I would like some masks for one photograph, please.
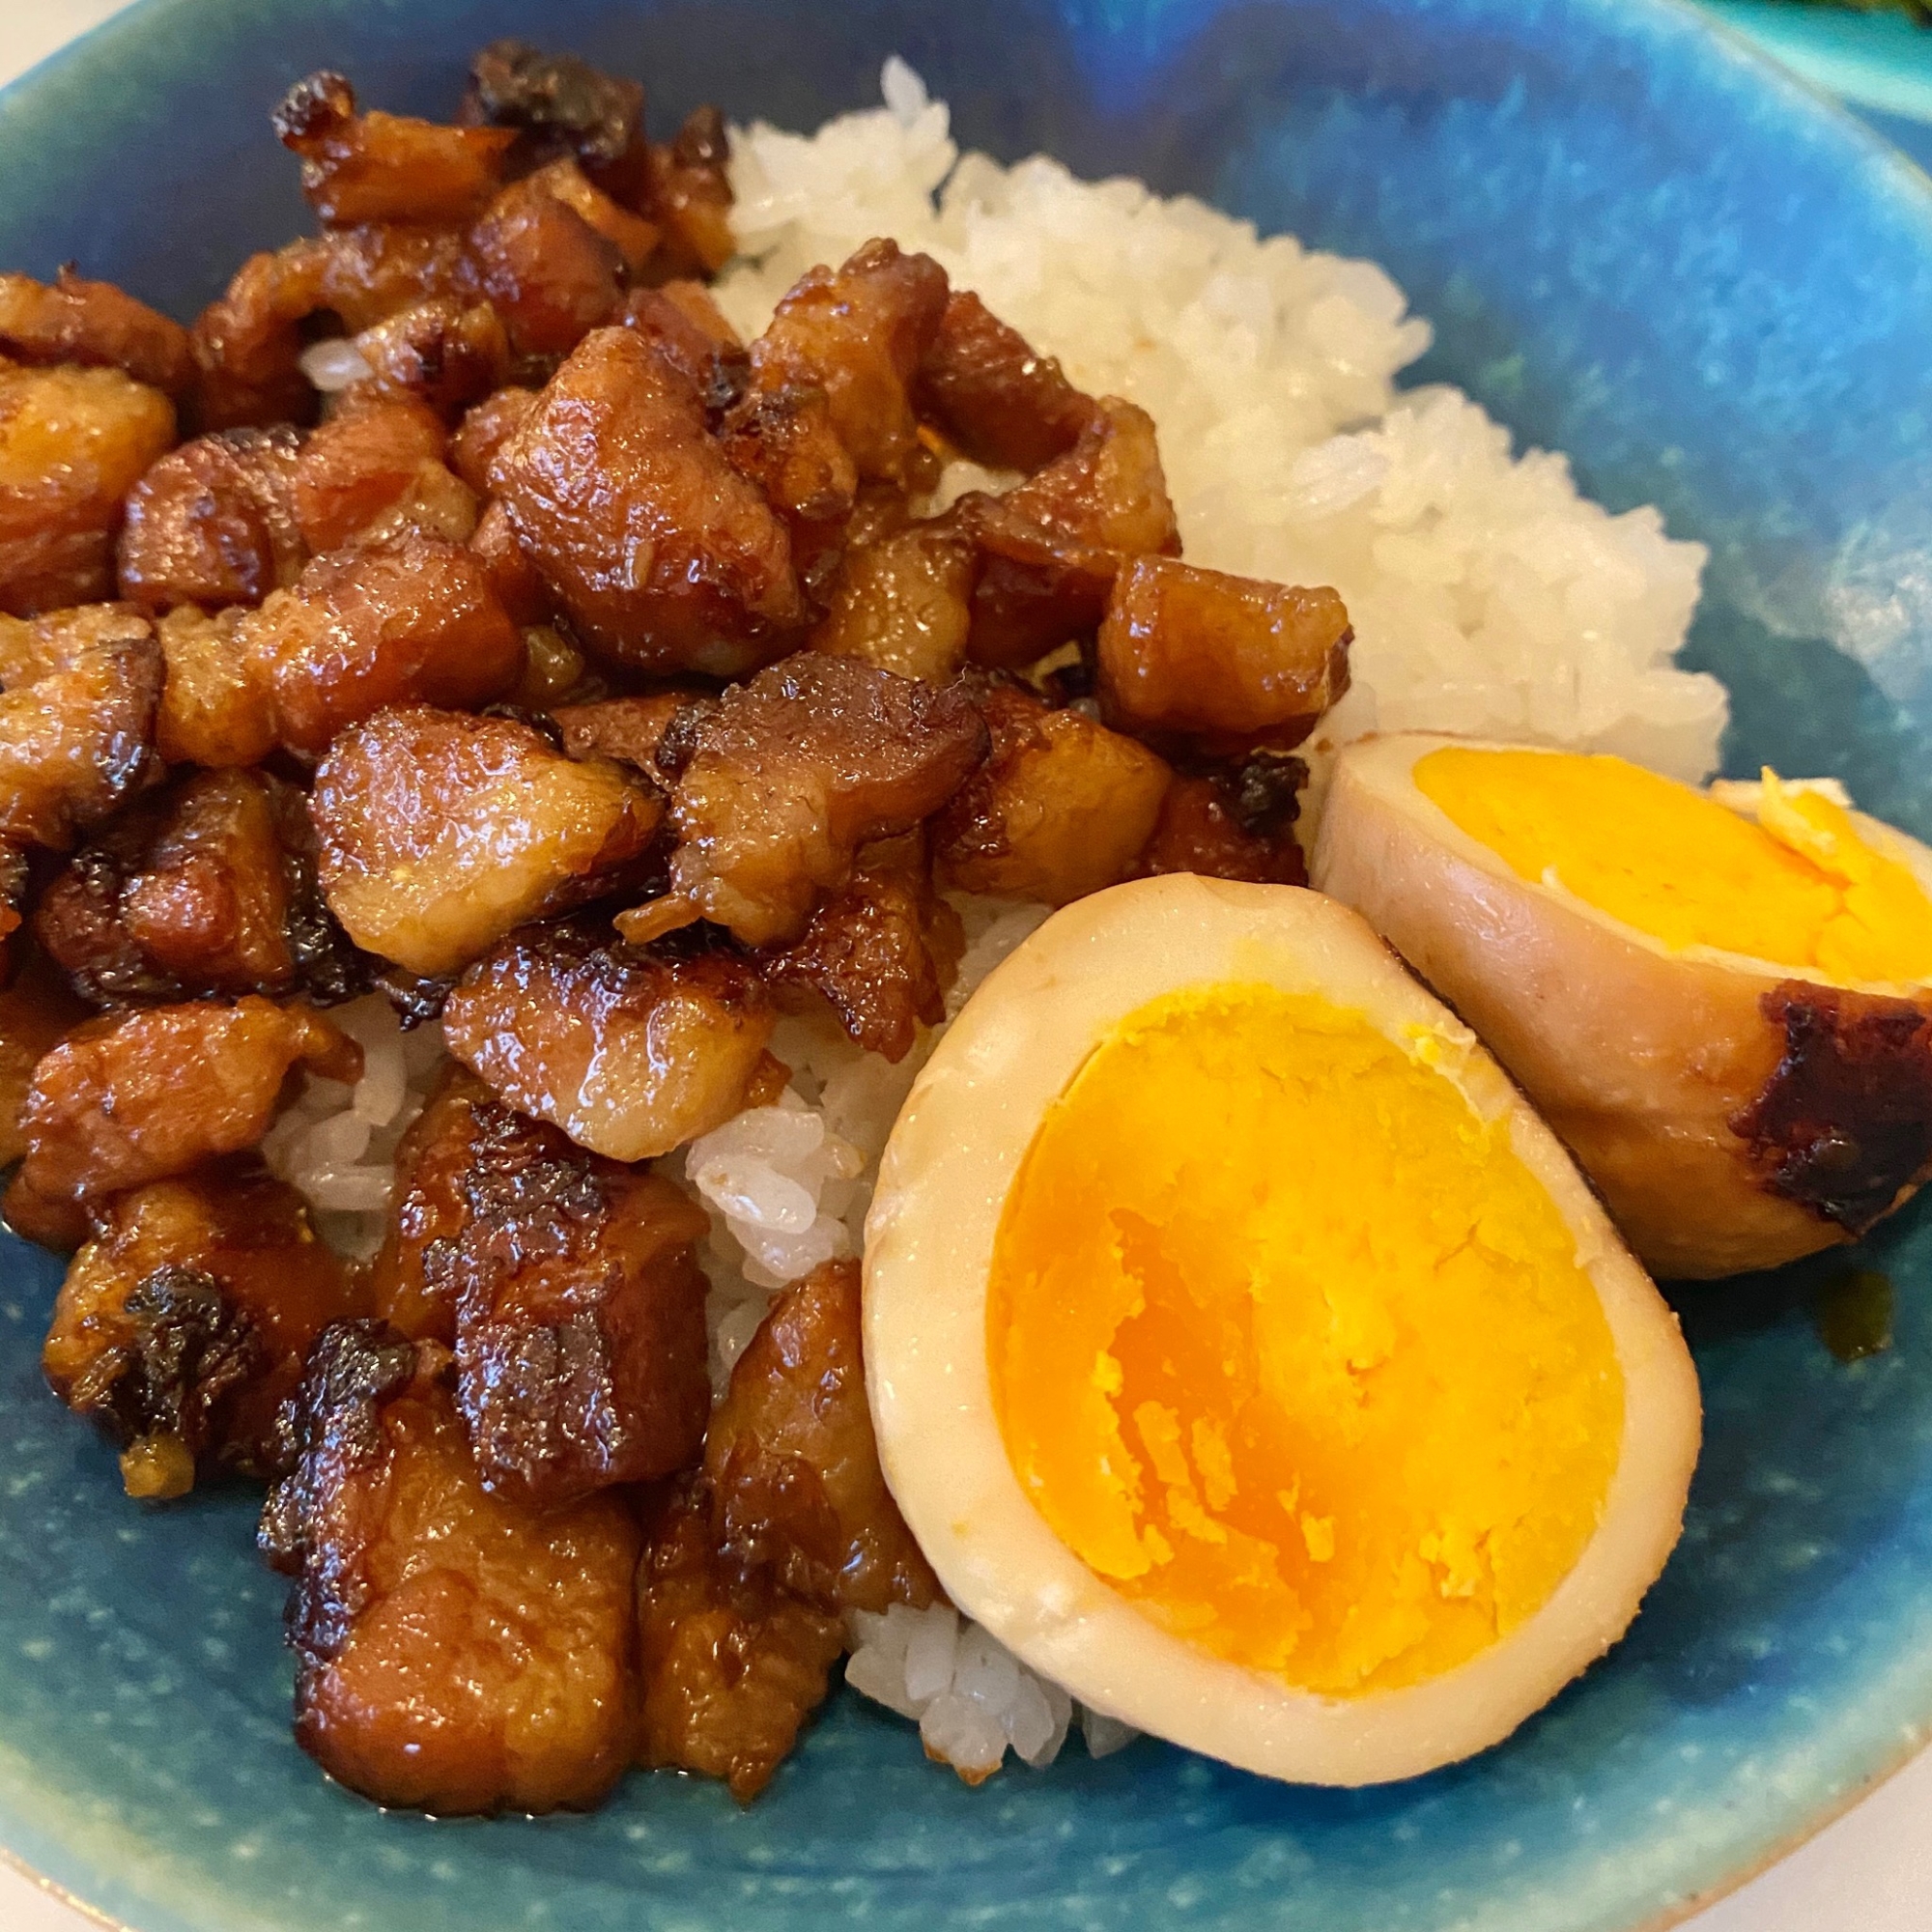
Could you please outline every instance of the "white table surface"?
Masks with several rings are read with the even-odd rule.
[[[1689,1923],[1688,1932],[1932,1932],[1932,1755],[1930,1750],[1787,1860]],[[0,84],[15,75],[73,37],[119,10],[126,0],[0,0]],[[13,1871],[0,1865],[0,1932],[80,1932],[97,1922],[71,1910]]]

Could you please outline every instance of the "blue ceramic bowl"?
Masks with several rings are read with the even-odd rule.
[[[1931,411],[1932,189],[1868,135],[1689,13],[1647,0],[998,0],[942,9],[897,0],[797,8],[781,0],[553,0],[537,18],[518,0],[151,0],[0,98],[0,262],[44,273],[68,257],[186,314],[244,252],[294,233],[303,214],[264,114],[288,80],[324,63],[348,68],[372,102],[445,112],[475,43],[522,31],[647,77],[661,118],[706,99],[799,127],[872,99],[881,55],[900,49],[953,104],[960,136],[1009,157],[1045,147],[1087,173],[1122,169],[1391,267],[1439,330],[1425,375],[1459,380],[1526,439],[1571,451],[1584,487],[1615,507],[1651,499],[1715,554],[1692,653],[1736,694],[1732,767],[1842,772],[1872,810],[1932,836],[1932,515],[1923,464]],[[639,1777],[596,1817],[453,1824],[382,1814],[325,1782],[290,1743],[277,1582],[256,1567],[245,1493],[146,1512],[120,1499],[108,1451],[41,1388],[35,1355],[58,1271],[23,1246],[0,1247],[0,1842],[60,1884],[145,1932],[252,1928],[755,1932],[862,1920],[884,1931],[1184,1926],[1342,1932],[1611,1932],[1666,1921],[1777,1855],[1898,1763],[1932,1725],[1932,1220],[1921,1204],[1868,1244],[1898,1289],[1895,1347],[1849,1367],[1819,1345],[1806,1307],[1822,1268],[1684,1294],[1708,1401],[1708,1440],[1682,1546],[1627,1642],[1502,1748],[1424,1780],[1353,1794],[1273,1786],[1148,1741],[1099,1765],[1074,1750],[1046,1776],[1012,1770],[977,1794],[924,1765],[906,1727],[841,1694],[753,1811],[699,1782]]]

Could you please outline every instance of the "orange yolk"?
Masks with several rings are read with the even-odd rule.
[[[1168,1630],[1214,1654],[1314,1691],[1343,1695],[1410,1685],[1452,1669],[1534,1614],[1573,1567],[1598,1525],[1621,1444],[1624,1386],[1607,1322],[1561,1213],[1511,1147],[1506,1126],[1485,1122],[1434,1060],[1435,1035],[1398,1046],[1351,1009],[1244,983],[1168,995],[1134,1012],[1102,1040],[1042,1120],[1003,1209],[988,1288],[988,1355],[996,1411],[1013,1470],[1053,1530],[1088,1566]]]
[[[1767,770],[1757,822],[1687,786],[1611,756],[1452,747],[1430,752],[1413,768],[1417,786],[1463,832],[1501,856],[1520,877],[1556,887],[1676,950],[1701,946],[1850,981],[1901,982],[1932,978],[1932,902],[1909,867],[1866,845],[1846,810],[1815,791],[1785,784]]]

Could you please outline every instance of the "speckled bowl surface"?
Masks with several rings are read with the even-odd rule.
[[[1841,772],[1871,810],[1932,836],[1932,500],[1926,486],[1932,187],[1856,127],[1686,12],[1650,0],[989,0],[971,6],[556,0],[537,13],[511,0],[150,0],[0,98],[0,263],[43,273],[68,257],[186,314],[246,249],[285,239],[303,215],[264,114],[287,81],[324,63],[350,69],[371,102],[444,112],[473,43],[520,31],[646,75],[660,116],[706,99],[798,127],[872,99],[880,57],[897,48],[952,102],[961,138],[1009,157],[1045,147],[1085,172],[1126,170],[1390,266],[1439,332],[1423,376],[1461,381],[1526,439],[1571,451],[1584,486],[1616,507],[1652,499],[1715,554],[1692,653],[1736,694],[1731,767]],[[853,1922],[894,1931],[1162,1926],[1324,1932],[1613,1932],[1666,1920],[1776,1856],[1901,1760],[1932,1726],[1932,1219],[1921,1204],[1873,1238],[1862,1258],[1896,1284],[1894,1347],[1850,1366],[1820,1346],[1808,1304],[1834,1262],[1679,1296],[1705,1381],[1709,1434],[1683,1544],[1627,1642],[1500,1749],[1411,1784],[1352,1794],[1279,1787],[1147,1741],[1098,1765],[1074,1748],[1047,1775],[1011,1770],[977,1793],[924,1764],[908,1728],[841,1692],[753,1810],[696,1781],[638,1777],[598,1816],[477,1824],[383,1815],[325,1782],[290,1743],[277,1581],[251,1555],[252,1500],[235,1492],[145,1511],[119,1498],[109,1451],[44,1394],[35,1360],[58,1269],[20,1244],[0,1245],[0,1844],[106,1913],[149,1932],[409,1927],[409,1932],[762,1932]]]

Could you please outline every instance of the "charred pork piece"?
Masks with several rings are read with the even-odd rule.
[[[407,222],[430,226],[461,222],[478,213],[501,182],[503,158],[515,136],[496,129],[449,127],[378,111],[358,114],[354,91],[344,76],[324,70],[297,82],[274,111],[273,126],[284,146],[301,157],[302,194],[326,225],[338,228],[377,222]]]
[[[153,766],[151,748],[162,683],[162,654],[150,623],[119,606],[98,605],[59,611],[32,622],[0,616],[0,841],[63,850],[82,832],[107,815],[146,779]]]
[[[1052,708],[1032,693],[999,681],[983,686],[978,701],[991,734],[992,753],[933,822],[935,868],[941,882],[960,890],[1061,905],[1120,881],[1132,870],[1156,825],[1172,777],[1168,764],[1144,746],[1087,718],[1079,710]]]
[[[1335,590],[1296,588],[1210,571],[1165,557],[1142,556],[1125,565],[1117,579],[1097,643],[1097,696],[1108,722],[1143,737],[1184,740],[1211,753],[1237,753],[1256,748],[1292,751],[1349,688],[1348,647],[1352,635],[1346,608]]]
[[[490,472],[497,456],[537,403],[537,391],[522,386],[506,385],[495,389],[468,411],[449,443],[447,461],[457,475],[481,497],[490,493]]]
[[[357,946],[429,978],[465,966],[514,927],[611,890],[646,851],[664,815],[663,802],[634,775],[609,762],[573,760],[531,725],[509,718],[467,716],[418,705],[389,709],[341,734],[318,770],[310,810],[321,842],[320,877],[330,909]]]
[[[956,290],[950,297],[938,328],[920,364],[915,399],[921,412],[930,417],[960,451],[975,462],[990,468],[1034,472],[1067,453],[1097,413],[1098,405],[1068,383],[1056,358],[1038,355],[1018,332],[993,316],[976,293]]]
[[[510,347],[502,320],[487,302],[466,302],[450,295],[414,303],[357,334],[354,344],[372,372],[358,387],[386,399],[410,399],[422,403],[447,422],[505,383],[510,363]]]
[[[680,959],[661,956],[573,925],[537,927],[513,935],[469,970],[445,1004],[442,1022],[449,1048],[511,1105],[555,1125],[583,1147],[624,1162],[654,1158],[715,1127],[740,1109],[773,1029],[776,1014],[759,974],[735,954],[717,951]]]
[[[504,322],[514,356],[539,362],[566,355],[591,331],[613,321],[621,302],[626,266],[625,249],[556,187],[581,185],[595,195],[572,163],[564,162],[574,180],[551,177],[551,170],[508,185],[494,199],[469,232],[468,248],[478,287]],[[601,227],[614,227],[622,212],[611,203]]]
[[[572,54],[546,54],[527,43],[505,38],[487,44],[473,57],[461,118],[466,125],[491,126],[520,130],[512,161],[537,165],[568,153],[588,166],[624,162],[639,143],[644,93],[639,82],[609,75]]]
[[[859,659],[879,668],[934,683],[950,681],[965,661],[979,559],[972,540],[944,521],[919,523],[868,545],[847,550],[827,595],[828,613],[810,636],[812,650]]]
[[[909,389],[937,330],[949,298],[946,271],[928,256],[902,253],[892,241],[872,241],[837,270],[811,269],[780,302],[766,332],[751,345],[751,378],[746,408],[762,396],[819,387],[826,394],[833,427],[863,478],[903,482],[920,439]]]
[[[223,295],[198,317],[189,334],[197,367],[196,406],[203,426],[212,429],[313,421],[318,398],[300,367],[305,323],[326,313],[350,334],[357,334],[420,302],[442,298],[475,300],[474,277],[460,229],[373,222],[302,240],[246,260]]]
[[[891,1496],[881,1469],[867,1398],[861,1348],[861,1278],[856,1261],[834,1261],[783,1291],[736,1365],[707,1435],[703,1465],[720,1549],[743,1565],[766,1567],[795,1595],[827,1608],[882,1612],[894,1603],[923,1606],[939,1598],[939,1584]]]
[[[565,747],[573,757],[601,757],[614,759],[655,776],[657,749],[673,718],[694,700],[690,693],[671,691],[647,696],[611,698],[556,708],[552,715],[564,735]]]
[[[484,566],[468,549],[411,530],[398,537],[322,556],[309,565],[294,590],[278,593],[243,621],[238,634],[256,682],[267,695],[281,744],[298,753],[320,756],[347,727],[387,706],[418,703],[462,706],[485,704],[513,689],[524,666],[521,633],[493,591]]]
[[[692,110],[671,144],[649,143],[645,158],[643,211],[663,230],[659,251],[651,267],[664,279],[707,279],[717,274],[737,251],[729,218],[733,199],[727,172],[729,154],[727,129],[718,107],[707,105]]]
[[[1293,830],[1308,768],[1296,757],[1256,757],[1236,769],[1176,776],[1162,802],[1159,818],[1137,869],[1148,874],[1179,872],[1262,883],[1306,885],[1305,859]]]
[[[73,1258],[59,1295],[42,1358],[46,1378],[71,1409],[99,1418],[124,1446],[122,1471],[129,1495],[160,1498],[184,1493],[199,1473],[226,1467],[260,1477],[276,1473],[278,1407],[297,1389],[309,1350],[327,1325],[366,1312],[367,1291],[347,1264],[314,1235],[303,1198],[245,1156],[115,1196],[98,1213],[98,1231]]]
[[[273,1121],[292,1068],[303,1064],[326,1077],[350,1082],[360,1076],[361,1050],[329,1022],[302,1007],[280,1008],[255,995],[230,1006],[211,1002],[159,1006],[85,1023],[47,1053],[36,1067],[22,1118],[27,1146],[14,1187],[30,1201],[91,1203],[131,1187],[187,1173],[207,1159],[254,1148]]]
[[[378,1803],[453,1814],[590,1806],[617,1781],[629,1757],[637,1691],[634,1585],[640,1537],[627,1503],[606,1494],[550,1511],[485,1491],[473,1462],[441,1349],[411,1343],[377,1321],[351,1321],[325,1331],[286,1420],[291,1472],[270,1494],[260,1537],[270,1560],[296,1577],[286,1628],[299,1660],[296,1696],[296,1738],[333,1777]]]
[[[477,1129],[457,1186],[466,1217],[453,1253],[459,1400],[484,1487],[528,1502],[555,1506],[611,1485],[655,1480],[684,1465],[700,1448],[710,1406],[703,1278],[694,1248],[709,1228],[704,1211],[667,1180],[588,1154],[552,1127],[487,1102],[474,1110]]]
[[[1032,662],[1062,643],[1095,633],[1123,559],[1146,554],[1178,555],[1180,544],[1174,508],[1167,493],[1151,418],[1133,404],[1102,398],[1072,448],[1004,497],[970,497],[954,507],[953,518],[980,542],[983,563],[975,591],[970,652],[978,663],[1009,669]]]
[[[384,1240],[372,1265],[373,1312],[410,1339],[433,1341],[453,1349],[456,1337],[457,1256],[469,1212],[463,1187],[478,1141],[497,1103],[489,1088],[457,1061],[446,1061],[422,1111],[405,1133],[395,1155],[395,1183]]]
[[[247,428],[217,432],[179,445],[149,468],[129,492],[117,552],[120,595],[147,611],[161,611],[188,604],[212,608],[259,604],[270,591],[293,584],[310,554],[296,513],[296,471],[303,441],[299,432],[285,426],[270,430]]]
[[[972,700],[956,687],[938,689],[844,658],[802,653],[725,692],[715,704],[694,712],[679,751],[671,815],[679,841],[671,862],[671,890],[751,946],[787,941],[803,933],[817,895],[845,884],[860,845],[909,830],[950,799],[986,753],[987,731]]]
[[[315,878],[315,839],[301,793],[265,772],[226,771],[194,775],[123,814],[50,884],[34,918],[36,937],[84,998],[98,1006],[252,992],[276,995],[297,988],[327,1004],[361,990],[359,964],[322,905]]]
[[[182,326],[131,297],[113,284],[81,278],[71,266],[62,268],[52,286],[19,273],[0,274],[0,354],[25,363],[116,368],[138,382],[177,397],[190,385],[194,370],[187,332]]]
[[[267,696],[256,682],[238,631],[244,612],[240,607],[210,616],[190,605],[163,614],[156,626],[163,660],[162,692],[155,728],[156,749],[166,763],[218,768],[252,765],[269,755],[277,742]]]
[[[963,933],[956,914],[932,889],[923,834],[916,832],[861,850],[850,883],[820,900],[800,939],[756,954],[758,969],[775,987],[800,987],[826,1000],[854,1042],[896,1064],[917,1040],[920,1024],[936,1024],[945,1016],[945,997],[963,947]]]
[[[308,437],[295,465],[293,501],[306,551],[314,556],[346,545],[416,487],[424,468],[440,469],[445,440],[441,419],[427,405],[413,400],[349,391],[332,415]]]
[[[765,1568],[748,1569],[718,1550],[707,1493],[685,1484],[664,1500],[650,1525],[648,1546],[638,1578],[638,1618],[643,1686],[639,1764],[693,1772],[724,1780],[741,1804],[754,1799],[791,1749],[805,1721],[826,1697],[830,1669],[843,1650],[843,1620],[838,1613],[790,1595]]]
[[[113,596],[113,557],[126,494],[176,439],[175,411],[166,394],[113,368],[66,366],[25,369],[0,358],[0,612],[32,615]]]
[[[631,330],[600,329],[575,351],[496,459],[492,479],[523,548],[585,640],[621,665],[663,675],[687,670],[737,676],[780,655],[806,618],[784,528],[757,488],[734,470],[706,428],[702,402],[694,386]]]
[[[29,952],[0,995],[0,1166],[10,1166],[25,1154],[27,1142],[22,1117],[36,1065],[68,1033],[92,1015],[74,996],[63,978],[38,952]],[[23,950],[16,938],[9,950]]]

